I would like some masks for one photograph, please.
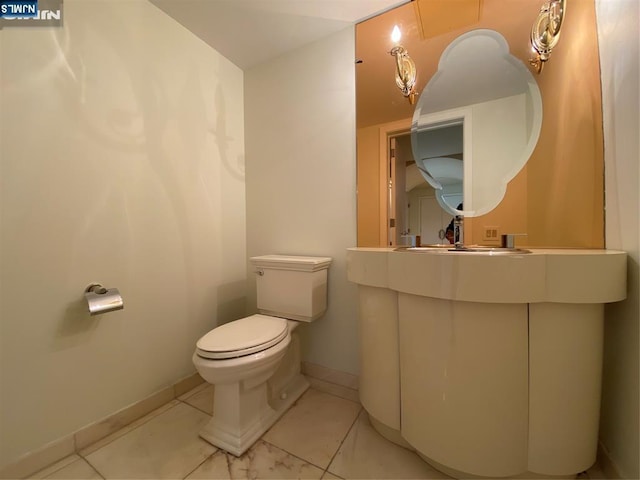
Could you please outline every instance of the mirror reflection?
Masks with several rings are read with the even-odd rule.
[[[453,235],[447,236],[447,228],[452,224],[453,216],[442,208],[436,195],[435,179],[430,177],[431,183],[425,180],[424,168],[415,162],[412,151],[410,131],[390,139],[393,151],[391,168],[392,178],[389,186],[390,204],[390,218],[394,219],[389,232],[396,245],[412,244],[418,235],[422,245],[450,245],[453,241]],[[433,135],[432,149],[440,156],[435,156],[429,160],[428,167],[438,179],[445,192],[442,196],[456,208],[462,201],[462,125],[452,125],[443,128],[441,132],[434,130],[422,134]]]
[[[464,119],[453,119],[451,124],[432,123],[419,126],[413,129],[412,139],[413,151],[417,169],[425,180],[434,190],[435,198],[440,207],[444,209],[449,215],[456,215],[458,211],[458,206],[463,203],[464,167],[464,143],[463,139]]]
[[[503,36],[492,30],[478,29],[459,36],[443,52],[436,73],[423,90],[413,116],[412,131],[413,154],[418,169],[428,184],[434,188],[438,204],[450,215],[479,216],[493,210],[505,195],[507,184],[525,165],[537,142],[542,122],[542,99],[535,79],[524,64],[509,53],[509,47]],[[465,208],[458,210],[461,203]]]
[[[449,244],[446,235],[447,226],[452,220],[452,216],[445,211],[439,204],[435,194],[436,190],[425,179],[413,157],[410,131],[391,138],[393,152],[391,170],[393,177],[389,186],[390,204],[390,218],[394,219],[390,227],[390,237],[397,245],[413,243],[416,235],[420,236],[421,244]],[[457,178],[457,182],[460,186],[459,193],[461,199],[462,171],[461,165],[457,172],[453,171],[451,177]],[[446,175],[444,171],[434,166],[435,172],[445,184],[454,183],[443,180]],[[447,157],[433,158],[434,164],[440,160],[447,162]],[[462,159],[452,158],[455,162],[462,163]],[[461,146],[461,138],[457,143]]]

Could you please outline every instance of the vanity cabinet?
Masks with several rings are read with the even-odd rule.
[[[528,425],[528,363],[527,306],[523,304],[486,304],[471,302],[457,302],[400,293],[399,297],[400,371],[402,389],[401,434],[417,451],[437,463],[459,471],[488,476],[510,476],[526,470]]]
[[[595,462],[599,415],[603,334],[604,303],[623,300],[626,290],[626,253],[601,250],[535,250],[528,254],[497,257],[439,250],[423,252],[395,251],[388,249],[356,248],[348,251],[348,278],[359,285],[361,346],[360,396],[375,428],[390,440],[413,447],[428,463],[457,478],[473,475],[497,478],[527,474],[571,476],[588,468]]]

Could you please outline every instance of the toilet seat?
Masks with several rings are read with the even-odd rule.
[[[197,355],[204,358],[216,360],[235,358],[252,354],[265,350],[281,342],[288,334],[288,325],[286,319],[259,314],[255,314],[226,324],[215,328],[198,340],[197,345]]]

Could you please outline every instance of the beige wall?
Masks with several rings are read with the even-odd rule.
[[[358,178],[357,185],[357,246],[374,247],[380,246],[381,230],[381,218],[387,219],[387,211],[381,211],[380,204],[381,194],[386,192],[380,189],[380,171],[379,126],[371,126],[357,130],[357,174]]]
[[[0,409],[0,466],[131,404],[193,372],[191,357],[196,339],[218,323],[244,315],[246,278],[243,101],[243,72],[146,1],[136,0],[126,2],[65,0],[63,29],[6,27],[0,32],[2,72],[1,188]],[[125,301],[125,310],[89,318],[82,290],[94,280],[120,289]]]
[[[356,286],[346,281],[346,248],[356,244],[355,164],[355,143],[354,30],[349,28],[336,34],[245,72],[247,205],[247,256],[275,253],[331,256],[333,261],[329,271],[329,305],[327,313],[310,325],[302,326],[304,360],[348,373],[358,373],[358,354]],[[255,283],[250,281],[251,306],[255,309]]]
[[[639,422],[639,374],[640,257],[639,221],[640,217],[640,175],[639,171],[640,157],[638,134],[640,130],[639,106],[639,64],[640,12],[637,0],[597,0],[597,7],[601,65],[602,71],[606,175],[606,247],[628,251],[628,296],[626,301],[609,305],[606,309],[603,390],[600,439],[623,478],[640,479],[638,430]]]
[[[547,246],[589,248],[604,248],[604,172],[599,60],[594,1],[570,1],[560,43],[538,79],[542,95],[544,118],[539,142],[527,166],[527,245],[543,247]]]

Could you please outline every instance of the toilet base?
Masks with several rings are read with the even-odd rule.
[[[293,404],[309,387],[309,382],[299,373],[288,383],[287,387],[279,391],[278,397],[268,400],[268,383],[264,382],[246,390],[243,384],[216,385],[214,395],[214,413],[213,417],[200,432],[200,436],[211,444],[236,456],[240,456],[254,444]],[[217,416],[216,411],[225,413]]]

